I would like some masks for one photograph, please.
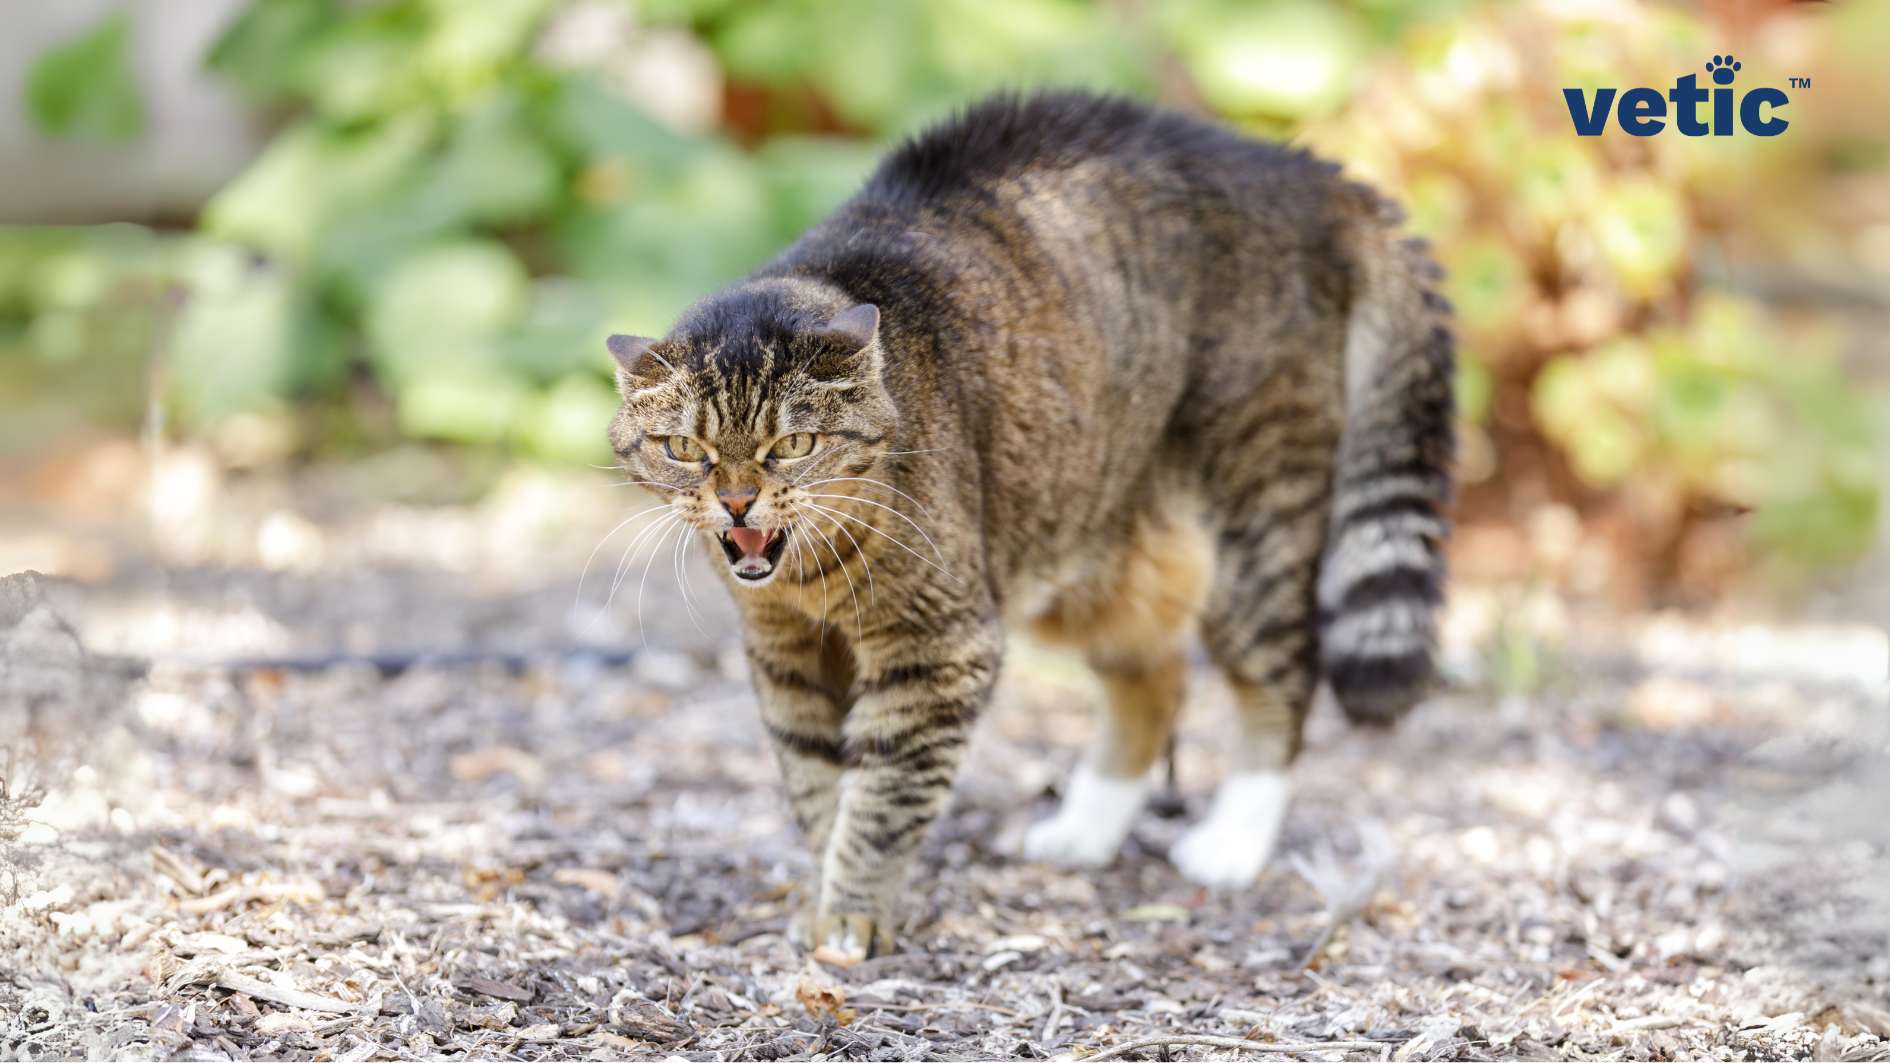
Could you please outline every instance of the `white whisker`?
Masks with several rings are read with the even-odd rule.
[[[640,638],[647,644],[647,633],[643,617],[643,601],[650,570],[656,557],[657,552],[667,540],[668,533],[666,531],[663,537],[657,540],[657,545],[652,548],[650,556],[646,561],[645,570],[639,582],[636,612],[639,634]],[[687,534],[692,526],[679,520],[677,526],[683,534]]]
[[[876,479],[863,477],[832,477],[809,483],[803,486],[809,488],[837,482],[858,482],[876,485],[892,492],[900,497],[912,502],[928,519],[932,519],[932,515],[928,509],[916,499],[884,482]]]
[[[912,526],[933,549],[942,562],[943,558],[942,551],[923,528],[914,520],[892,507],[875,501],[852,495],[835,495],[809,492],[808,497],[858,502],[876,507],[892,514]]]
[[[863,519],[813,502],[804,502],[809,507],[856,523],[867,530],[879,535],[924,563],[957,582],[964,583],[962,578],[932,561],[897,539]]]
[[[678,539],[674,557],[674,567],[686,610],[698,631],[706,636],[706,632],[692,600],[691,589],[686,569],[687,548],[695,542],[694,529],[690,528]]]
[[[856,588],[846,567],[845,562],[840,556],[831,538],[810,522],[805,522],[805,526],[821,538],[828,546],[846,579],[856,619],[856,633],[863,632],[863,621],[861,617]]]
[[[626,546],[618,564],[605,605],[607,610],[614,602],[614,598],[627,574],[631,559],[636,547],[653,533],[668,527],[673,523],[681,519],[679,515],[671,512],[637,532]]]
[[[854,538],[846,527],[835,520],[828,518],[831,525],[839,532],[847,537],[854,547],[856,556],[860,561],[869,583],[869,601],[876,609],[876,589],[870,563],[861,544]]]
[[[830,612],[829,599],[829,587],[824,566],[819,560],[817,553],[810,544],[807,552],[812,555],[817,572],[821,579],[823,592],[819,630],[820,635],[824,636],[824,628]]]
[[[640,511],[624,519],[606,533],[593,548],[582,569],[574,597],[573,608],[581,601],[582,591],[589,569],[601,547],[626,526],[640,517],[668,507],[671,503],[665,502]]]

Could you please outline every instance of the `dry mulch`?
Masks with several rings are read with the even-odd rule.
[[[417,668],[392,678],[345,665],[310,674],[158,674],[136,688],[121,715],[93,722],[84,768],[53,790],[35,818],[57,837],[22,838],[15,900],[0,923],[6,1055],[577,1058],[601,1055],[770,1058],[1042,1058],[1172,1033],[1283,1043],[1351,1042],[1326,1058],[1751,1057],[1890,1058],[1882,914],[1843,887],[1870,854],[1799,836],[1787,862],[1755,863],[1741,842],[1754,771],[1798,778],[1817,749],[1771,749],[1790,705],[1663,731],[1625,714],[1618,686],[1500,709],[1475,696],[1445,698],[1387,737],[1324,728],[1298,770],[1302,786],[1280,858],[1251,894],[1212,897],[1180,880],[1160,858],[1215,773],[1200,721],[1181,763],[1181,793],[1151,815],[1112,870],[1072,874],[1007,859],[1008,834],[1048,807],[1049,766],[1070,761],[1085,692],[1055,667],[1025,660],[984,731],[954,809],[934,833],[905,895],[904,951],[843,970],[808,964],[780,934],[806,861],[791,833],[744,685],[726,669],[678,656],[617,670],[572,658],[523,671]]]
[[[84,694],[0,700],[0,1055],[9,1058],[780,1058],[943,1059],[1119,1056],[1464,1059],[1631,1057],[1890,1059],[1889,775],[1880,692],[1839,685],[1565,664],[1527,695],[1499,696],[1475,684],[1440,698],[1387,735],[1346,730],[1328,705],[1319,710],[1280,855],[1250,893],[1212,896],[1182,881],[1162,859],[1217,779],[1226,699],[1204,675],[1185,725],[1176,789],[1157,802],[1113,868],[1082,874],[1024,864],[1006,855],[1080,749],[1094,692],[1067,662],[1021,650],[903,897],[902,952],[843,969],[808,962],[781,933],[808,862],[790,827],[737,655],[714,624],[685,651],[645,651],[626,665],[571,653],[415,665],[387,674],[355,661],[297,668],[165,666],[115,681],[98,660]],[[40,612],[31,632],[0,630],[0,665],[75,651]],[[288,618],[323,589],[237,569],[233,586],[275,588]],[[419,590],[387,606],[384,624],[442,625],[452,619]],[[672,595],[651,600],[652,627],[691,628]],[[546,614],[570,602],[569,579],[532,603]],[[503,635],[505,609],[487,605],[478,622]]]

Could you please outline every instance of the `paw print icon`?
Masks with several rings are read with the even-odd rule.
[[[1716,85],[1730,85],[1734,80],[1737,72],[1742,68],[1742,64],[1736,61],[1733,55],[1729,54],[1723,56],[1715,55],[1706,67]]]

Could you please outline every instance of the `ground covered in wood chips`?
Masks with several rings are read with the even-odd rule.
[[[163,568],[134,556],[95,579],[22,585],[0,651],[54,665],[72,633],[92,643],[83,690],[14,699],[0,798],[0,1052],[7,1058],[747,1058],[944,1059],[1082,1057],[1152,1037],[1235,1039],[1136,1049],[1138,1059],[1293,1053],[1305,1059],[1714,1058],[1890,1059],[1890,922],[1882,891],[1890,795],[1880,693],[1854,683],[1709,666],[1666,668],[1629,655],[1571,654],[1523,691],[1492,693],[1476,647],[1457,648],[1466,682],[1387,735],[1351,731],[1320,707],[1279,856],[1250,893],[1212,896],[1178,878],[1162,856],[1212,792],[1226,700],[1203,671],[1185,723],[1175,787],[1146,818],[1113,868],[1088,875],[1029,865],[1008,855],[1024,825],[1043,814],[1088,731],[1093,689],[1067,661],[1019,649],[946,817],[934,831],[902,897],[901,952],[842,969],[809,962],[782,935],[807,860],[793,834],[716,589],[695,573],[703,629],[663,578],[643,602],[656,650],[527,652],[540,618],[567,609],[584,548],[566,553],[536,591],[461,579],[379,579],[360,536],[319,513],[260,508],[255,524],[326,541],[328,562],[300,571],[244,558]],[[507,652],[418,662],[292,656],[354,645],[357,620],[382,634],[425,631]],[[280,660],[218,667],[217,611],[267,619]],[[148,671],[121,621],[179,594],[195,603]],[[348,612],[350,581],[377,587],[371,617]]]

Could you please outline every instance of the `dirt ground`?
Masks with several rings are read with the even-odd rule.
[[[1019,647],[946,816],[932,833],[902,899],[901,952],[842,969],[811,963],[782,934],[807,864],[784,809],[718,589],[697,569],[688,605],[673,551],[659,543],[637,625],[629,583],[607,607],[597,566],[576,593],[584,555],[627,503],[596,488],[510,482],[479,506],[360,502],[348,481],[202,484],[210,525],[0,519],[0,570],[38,565],[83,575],[15,584],[14,612],[0,628],[0,679],[14,682],[0,778],[0,1055],[9,1058],[1082,1058],[1155,1037],[1135,1058],[1479,1059],[1600,1057],[1890,1059],[1890,759],[1872,666],[1869,634],[1723,628],[1671,618],[1593,626],[1555,618],[1559,637],[1517,643],[1497,594],[1459,592],[1449,660],[1461,684],[1389,734],[1354,732],[1321,706],[1279,856],[1250,893],[1211,895],[1181,880],[1162,858],[1218,778],[1225,698],[1203,670],[1184,727],[1176,781],[1108,871],[1071,874],[1006,855],[1052,796],[1088,731],[1089,680],[1066,661]],[[75,636],[85,641],[87,680],[57,697],[18,692],[57,687]],[[606,585],[630,530],[600,554]]]

